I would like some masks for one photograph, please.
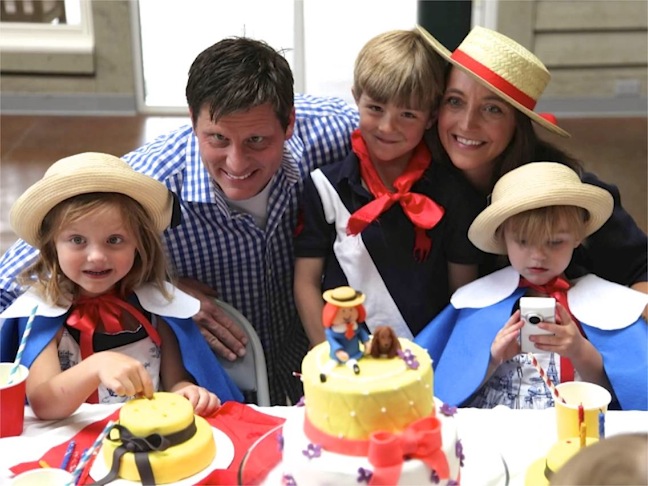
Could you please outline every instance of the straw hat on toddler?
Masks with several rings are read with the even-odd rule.
[[[613,196],[607,191],[594,185],[581,182],[579,175],[566,165],[554,162],[531,162],[503,175],[494,186],[489,206],[478,215],[469,228],[468,237],[475,246],[485,252],[503,255],[507,253],[505,243],[496,234],[497,229],[510,217],[528,210],[551,206],[564,205],[581,207],[588,211],[590,217],[586,222],[585,237],[597,231],[607,220],[613,212]]]
[[[74,196],[95,192],[124,194],[141,204],[153,221],[157,229],[162,232],[170,225],[173,208],[173,196],[166,186],[154,179],[136,171],[122,159],[108,154],[87,152],[61,159],[50,166],[42,178],[23,193],[12,206],[10,213],[10,224],[18,236],[32,246],[38,246],[38,235],[43,220],[49,211],[59,203]]]
[[[544,128],[563,137],[570,137],[569,133],[558,126],[554,116],[550,114],[539,114],[533,111],[541,95],[548,84],[551,76],[544,64],[532,53],[512,39],[495,31],[479,26],[473,28],[455,51],[451,52],[421,26],[417,26],[419,31],[439,54],[455,66],[465,72],[481,84],[521,111]]]

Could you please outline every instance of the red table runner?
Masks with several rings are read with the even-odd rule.
[[[235,452],[233,461],[227,469],[218,469],[213,471],[198,484],[204,485],[211,484],[237,484],[239,467],[244,456],[257,440],[283,423],[285,419],[260,412],[249,406],[235,402],[227,402],[211,417],[205,417],[208,422],[228,435],[234,445]],[[70,440],[76,440],[76,450],[82,451],[91,445],[110,420],[118,421],[119,409],[104,418],[87,426],[70,439],[52,448],[42,456],[39,460],[20,463],[10,468],[15,474],[41,467],[38,461],[44,461],[51,465],[60,465]],[[281,460],[281,452],[278,443],[270,441],[262,442],[258,445],[263,449],[264,460],[262,464],[252,465],[266,471]],[[250,477],[255,477],[254,471],[250,471]],[[88,484],[94,482],[92,478],[88,478]]]

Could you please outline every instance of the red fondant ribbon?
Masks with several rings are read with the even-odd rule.
[[[356,235],[362,232],[366,227],[398,201],[406,215],[415,227],[415,255],[418,261],[424,260],[427,256],[431,247],[431,241],[425,231],[434,227],[443,217],[444,209],[429,197],[418,193],[410,192],[411,186],[420,179],[431,162],[431,153],[423,141],[415,149],[406,169],[395,181],[393,185],[397,192],[390,192],[384,184],[371,161],[366,145],[359,131],[355,130],[352,135],[352,148],[360,163],[360,172],[363,180],[375,199],[353,213],[349,219],[347,226],[347,234]]]
[[[530,110],[535,108],[537,100],[526,94],[504,78],[492,70],[461,50],[457,49],[452,53],[451,58],[485,80],[521,105]]]
[[[418,459],[424,462],[430,469],[435,471],[440,479],[448,479],[450,474],[448,461],[442,449],[441,422],[435,417],[431,416],[419,420],[411,424],[400,435],[387,432],[375,432],[370,436],[369,443],[368,460],[375,467],[369,484],[378,486],[398,484],[399,479],[404,459]]]
[[[80,334],[80,347],[82,360],[93,354],[93,336],[97,325],[101,322],[108,333],[117,333],[123,330],[120,319],[123,310],[129,313],[142,325],[153,342],[157,345],[161,346],[161,339],[159,333],[139,310],[129,303],[113,294],[106,294],[96,297],[87,297],[81,298],[74,304],[74,308],[68,317],[66,322],[68,326],[78,330]],[[87,403],[98,403],[98,393],[95,391],[88,399]]]

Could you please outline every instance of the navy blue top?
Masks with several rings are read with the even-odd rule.
[[[444,216],[436,226],[426,232],[433,242],[430,253],[425,261],[419,263],[414,257],[415,228],[398,202],[383,213],[361,233],[362,239],[390,294],[414,336],[449,303],[448,262],[463,264],[480,264],[485,256],[467,239],[467,231],[474,218],[484,208],[484,202],[461,176],[443,165],[431,163],[419,181],[413,184],[411,191],[428,196],[445,209]],[[335,226],[326,221],[321,199],[313,180],[311,176],[306,180],[303,200],[304,225],[295,242],[296,257],[322,257],[326,259],[322,290],[348,284],[347,278],[341,267],[333,250],[336,233]],[[338,193],[343,204],[351,214],[375,198],[362,186],[358,159],[352,152],[344,160],[321,168],[322,172]],[[367,315],[367,322],[371,323],[371,316]]]

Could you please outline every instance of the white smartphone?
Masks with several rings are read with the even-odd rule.
[[[538,352],[538,350],[533,342],[529,340],[529,336],[541,334],[554,334],[550,332],[542,329],[537,326],[540,322],[546,322],[555,323],[555,299],[550,297],[521,297],[520,302],[521,319],[525,322],[520,331],[520,338],[521,352]]]

